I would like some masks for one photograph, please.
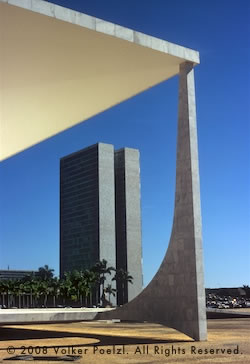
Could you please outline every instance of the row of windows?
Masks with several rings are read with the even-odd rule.
[[[87,199],[90,198],[92,199],[93,203],[97,203],[98,199],[98,195],[97,193],[93,194],[80,193],[81,194],[72,193],[72,196],[70,195],[63,196],[61,199],[61,206],[67,206],[71,203],[77,204],[82,203]]]
[[[91,257],[99,255],[98,254],[97,252],[93,253],[94,252],[82,252],[77,254],[77,252],[70,254],[72,252],[68,252],[64,259],[65,264],[66,263],[68,262],[72,264],[72,261],[78,262],[84,260],[86,260],[87,257]],[[67,256],[67,260],[65,259]]]
[[[62,246],[67,246],[63,243],[67,243],[81,245],[86,245],[86,244],[91,246],[94,243],[92,242],[97,242],[98,235],[97,235],[95,231],[91,231],[93,232],[83,232],[82,234],[76,233],[72,233],[71,235],[67,235],[63,233],[62,232],[60,241],[61,239]]]
[[[87,211],[78,211],[80,212],[65,213],[63,214],[62,219],[71,218],[79,218],[79,219],[83,217],[81,216],[84,216],[86,212]]]
[[[97,156],[97,154],[93,153],[90,155],[86,156],[80,155],[77,157],[72,158],[72,157],[62,160],[61,161],[61,168],[67,168],[81,164],[85,164],[96,163],[98,159]]]
[[[99,212],[97,208],[93,207],[91,208],[90,208],[82,214],[77,217],[73,218],[75,219],[70,218],[67,214],[61,215],[61,222],[73,223],[81,223],[89,217],[89,219],[92,214],[93,218],[97,219],[99,215]]]
[[[61,206],[65,206],[65,205],[69,206],[69,203],[73,202],[74,206],[82,203],[83,200],[84,202],[86,198],[88,198],[92,197],[93,202],[94,201],[98,199],[98,195],[97,191],[93,191],[89,193],[84,191],[79,191],[79,193],[74,193],[73,191],[70,195],[68,192],[66,196],[61,196],[60,202]]]
[[[72,161],[73,162],[64,161],[64,163],[61,163],[61,170],[67,170],[69,171],[75,169],[79,167],[86,167],[94,165],[93,164],[98,165],[97,156],[92,156],[89,158],[78,158]]]
[[[92,166],[91,168],[87,169],[80,168],[67,173],[65,171],[61,173],[61,178],[63,181],[72,179],[73,178],[75,179],[80,177],[85,178],[83,177],[87,178],[89,176],[93,175],[97,175],[97,166]]]
[[[61,184],[61,193],[65,194],[65,193],[82,190],[87,193],[91,193],[93,191],[98,191],[98,185],[96,181],[95,183],[95,178],[90,184],[90,181],[82,181],[84,182],[78,181],[78,183],[69,183]]]
[[[85,227],[87,225],[92,225],[90,224],[97,226],[98,220],[98,216],[94,216],[93,218],[85,217],[80,220],[78,219],[76,224],[72,224],[72,222],[66,220],[61,220],[61,226],[63,231],[65,230],[69,230],[70,228],[74,228],[81,229]]]
[[[65,157],[61,159],[61,162],[65,162],[67,163],[69,161],[73,161],[78,158],[82,158],[85,154],[87,156],[91,154],[96,154],[97,156],[97,145],[95,145],[81,150]]]
[[[86,234],[90,232],[94,232],[98,231],[98,227],[97,224],[93,224],[87,224],[84,226],[80,228],[79,227],[74,228],[70,228],[67,226],[63,226],[61,230],[62,233],[68,232],[72,234],[75,232],[79,233],[82,232],[86,233]]]
[[[90,202],[93,204],[89,207],[91,208],[87,210],[86,213],[90,211],[91,211],[92,214],[92,208],[97,208],[98,204],[98,197],[97,195],[95,196],[83,196],[78,198],[78,196],[74,196],[73,198],[61,199],[60,203],[60,207],[61,211],[69,208],[76,208],[80,206],[85,206],[85,204]]]
[[[96,223],[95,225],[91,224],[88,224],[83,227],[79,228],[64,228],[61,230],[61,234],[62,232],[63,236],[70,235],[75,234],[73,233],[83,234],[87,233],[86,234],[90,231],[96,231]]]
[[[92,156],[96,158],[97,158],[98,153],[98,149],[96,144],[95,146],[92,147],[92,145],[88,150],[88,148],[73,154],[74,155],[61,159],[61,163],[64,165],[70,164],[73,163],[78,160],[84,160],[91,157]]]
[[[78,181],[78,183],[74,183],[62,184],[60,186],[60,191],[61,197],[63,194],[63,198],[66,195],[75,194],[75,192],[80,193],[87,193],[85,194],[91,193],[94,191],[98,192],[98,187],[97,181],[96,183],[94,178],[93,180],[89,181]]]
[[[93,238],[88,241],[80,242],[76,239],[71,239],[65,240],[65,241],[61,246],[61,252],[64,253],[70,249],[68,248],[73,248],[73,249],[77,247],[78,248],[74,250],[77,251],[78,251],[79,247],[88,249],[88,251],[96,251],[98,247],[98,242],[96,237]]]
[[[73,245],[71,250],[70,247],[70,246],[68,246],[64,249],[64,253],[67,255],[73,255],[78,254],[78,253],[82,255],[87,254],[91,253],[90,252],[90,251],[89,247],[84,247],[78,248],[74,250]]]
[[[99,214],[96,212],[90,216],[89,216],[85,213],[88,212],[88,209],[73,210],[69,209],[64,209],[66,210],[61,211],[61,219],[62,223],[64,221],[65,223],[65,220],[70,218],[71,214],[74,214],[80,218],[76,220],[82,223],[81,224],[81,225],[86,224],[86,222],[90,221],[94,221],[98,219]]]
[[[97,239],[93,239],[87,242],[86,241],[79,243],[76,244],[74,240],[65,240],[65,241],[62,246],[64,252],[68,249],[75,249],[75,251],[77,251],[81,248],[85,248],[89,250],[96,250],[97,248]],[[93,244],[96,247],[94,248],[93,249]]]
[[[86,217],[86,215],[82,215],[76,218],[68,218],[68,216],[63,216],[65,217],[61,218],[61,226],[67,226],[67,229],[70,225],[71,226],[75,227],[84,225],[86,221],[91,221],[96,220],[97,222],[98,217],[97,213],[96,215],[93,215],[93,218],[89,217]]]
[[[86,206],[86,213],[90,210],[88,209],[96,208],[97,210],[98,202],[97,196],[95,197],[94,195],[94,198],[92,197],[81,199],[80,198],[70,199],[69,198],[62,204],[61,205],[61,211],[63,211],[67,208],[72,208],[82,206],[85,208]]]
[[[74,251],[75,250],[66,249],[65,251],[65,255],[62,255],[64,262],[67,259],[69,262],[72,258],[72,256],[73,256],[77,257],[74,259],[78,259],[82,256],[86,256],[86,254],[89,254],[91,256],[97,255],[98,253],[96,249],[95,251],[88,249],[88,250],[86,253],[85,251],[80,254],[78,249]]]
[[[86,203],[86,200],[83,195],[83,197],[74,200],[68,199],[67,198],[66,202],[62,199],[60,204],[61,208],[61,209],[68,208],[72,208],[80,206],[82,206],[85,201]],[[93,204],[97,204],[97,196],[92,196],[92,198]]]
[[[69,189],[74,187],[74,190],[76,190],[76,192],[83,192],[87,193],[88,191],[97,190],[98,190],[98,185],[95,178],[91,180],[87,181],[84,181],[80,183],[78,182],[77,184],[71,183],[65,184],[61,184],[61,196],[63,193],[63,197],[64,196],[69,194]],[[70,190],[70,194],[75,194],[75,192],[71,191]]]
[[[92,196],[90,197],[98,199],[98,191],[93,190],[89,192],[90,191],[86,191],[82,189],[78,191],[73,191],[70,193],[68,193],[61,195],[61,203],[64,203],[64,201],[69,201],[71,200],[77,202],[77,201]]]
[[[86,210],[88,210],[88,208],[86,208],[87,205],[90,201],[92,204],[92,205],[96,202],[91,198],[89,198],[82,201],[82,203],[72,207],[72,203],[68,208],[67,204],[61,207],[61,212],[62,214],[66,214],[74,212],[79,212],[86,213]]]

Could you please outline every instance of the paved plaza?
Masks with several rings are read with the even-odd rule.
[[[250,334],[250,318],[238,318],[240,319],[208,320],[208,342],[195,342],[184,334],[158,324],[140,323],[115,323],[111,321],[100,321],[69,323],[16,326],[0,326],[0,362],[4,363],[6,358],[12,358],[19,354],[27,355],[26,360],[35,360],[40,358],[39,362],[53,362],[57,359],[64,358],[64,362],[78,356],[76,362],[89,364],[98,363],[177,363],[227,363],[250,363],[250,348],[249,344]],[[16,360],[10,362],[21,362]]]

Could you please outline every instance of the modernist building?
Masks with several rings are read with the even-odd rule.
[[[0,270],[0,280],[19,280],[32,275],[36,276],[38,275],[38,271],[24,270],[11,270],[7,269],[9,270]]]
[[[103,259],[107,260],[108,265],[128,271],[133,278],[133,284],[126,285],[121,294],[122,287],[118,286],[118,304],[134,298],[142,289],[141,244],[140,188],[139,173],[139,154],[137,150],[127,148],[114,152],[114,146],[107,144],[99,143],[62,158],[60,162],[60,275],[73,270],[81,270],[92,267],[96,262]],[[112,275],[107,277],[107,284],[111,283]],[[116,282],[112,282],[113,288]]]

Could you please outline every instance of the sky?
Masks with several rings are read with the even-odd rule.
[[[51,2],[199,51],[201,62],[195,69],[202,216],[205,278],[205,286],[209,288],[250,285],[250,111],[249,107],[250,91],[250,41],[250,2],[246,0],[183,0],[179,1],[165,0],[56,0]],[[78,125],[1,162],[0,167],[0,269],[24,269],[35,270],[47,263],[58,275],[59,269],[59,158],[97,142],[112,143],[116,148],[131,147],[140,149],[143,263],[144,285],[148,284],[158,269],[166,251],[170,236],[173,217],[175,182],[175,167],[178,91],[178,78],[177,76]]]

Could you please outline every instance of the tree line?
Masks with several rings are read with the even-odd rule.
[[[54,276],[54,270],[47,265],[39,268],[37,273],[28,275],[21,279],[6,280],[4,279],[0,280],[0,304],[4,307],[30,308],[41,307],[56,307],[60,306],[91,307],[99,305],[105,306],[109,304],[112,296],[119,295],[119,305],[126,303],[126,288],[128,283],[133,283],[133,278],[128,272],[123,269],[118,269],[108,266],[107,261],[104,259],[95,264],[92,268],[80,271],[74,270],[75,271],[65,273],[61,279]],[[111,284],[105,284],[107,275],[111,275],[114,272]],[[119,287],[119,293],[112,285],[112,281],[116,281],[116,286]]]

